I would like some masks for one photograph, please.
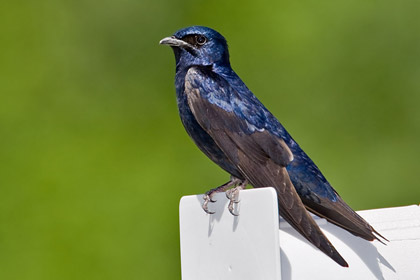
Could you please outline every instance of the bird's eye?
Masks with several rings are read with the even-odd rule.
[[[196,41],[199,46],[200,44],[200,46],[205,44],[207,40],[207,38],[205,36],[201,35],[197,35],[196,37]]]

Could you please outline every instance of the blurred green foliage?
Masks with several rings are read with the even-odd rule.
[[[344,199],[356,209],[387,207],[418,203],[420,196],[418,182],[420,130],[420,2],[415,0],[391,1],[243,1],[240,5],[231,1],[171,1],[167,0],[81,1],[3,1],[0,6],[0,279],[180,279],[178,216],[178,201],[182,195],[201,193],[227,180],[228,176],[200,153],[186,134],[178,118],[173,84],[174,60],[171,49],[157,45],[160,39],[183,27],[196,24],[210,26],[224,34],[229,41],[232,65],[249,87],[281,121],[293,136],[314,160]]]

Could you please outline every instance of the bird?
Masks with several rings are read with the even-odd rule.
[[[229,181],[205,193],[202,207],[206,213],[213,214],[208,208],[209,203],[215,202],[212,198],[215,193],[225,191],[230,201],[228,208],[233,215],[237,215],[233,206],[237,201],[238,193],[249,184],[256,188],[273,187],[277,193],[279,214],[299,233],[315,246],[341,266],[348,268],[348,264],[324,234],[308,212],[317,215],[357,236],[369,241],[377,240],[383,243],[381,239],[389,241],[381,235],[366,221],[347,205],[326,179],[317,166],[300,147],[274,115],[268,110],[248,88],[231,67],[227,40],[218,32],[206,26],[190,26],[177,31],[171,36],[164,38],[158,43],[169,46],[173,49],[176,64],[175,83],[177,104],[182,124],[193,141],[205,155],[230,175]]]

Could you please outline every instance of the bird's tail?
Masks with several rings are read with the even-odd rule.
[[[321,217],[326,219],[330,222],[348,231],[354,235],[362,238],[369,241],[377,240],[384,244],[383,240],[388,241],[387,239],[380,234],[367,222],[344,202],[337,193],[337,200],[333,202],[327,199],[321,198],[321,203],[315,203],[310,200],[301,199],[309,211]]]

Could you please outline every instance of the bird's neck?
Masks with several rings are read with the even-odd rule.
[[[208,67],[213,72],[219,75],[223,78],[227,80],[230,80],[235,79],[240,81],[239,77],[237,75],[230,66],[229,64],[224,64],[220,65],[216,64],[212,64],[211,66],[196,65],[191,65],[187,67],[182,67],[181,65],[183,64],[177,64],[176,71],[175,79],[175,83],[177,95],[180,95],[184,91],[185,77],[188,71],[191,67]]]

